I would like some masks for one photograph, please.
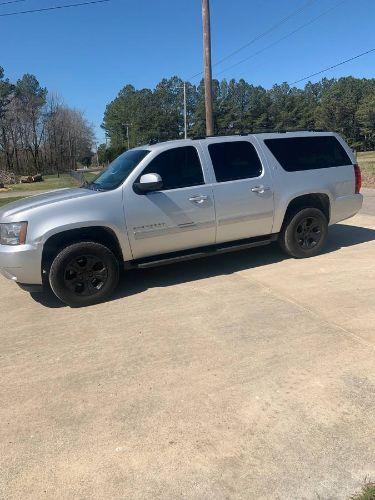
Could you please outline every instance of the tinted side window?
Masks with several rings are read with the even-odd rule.
[[[202,168],[196,148],[191,146],[181,147],[168,150],[161,153],[151,161],[149,165],[145,168],[141,175],[149,173],[156,173],[160,175],[163,181],[163,190],[167,190],[172,189],[200,185],[204,184]]]
[[[226,142],[210,144],[208,147],[214,170],[217,182],[224,182],[234,180],[256,177],[260,176],[262,172],[262,166],[257,153],[253,145],[247,141],[234,141],[232,142]]]
[[[264,141],[267,146],[280,164],[285,170],[290,172],[314,169],[328,168],[349,165],[353,164],[344,149],[336,138],[332,136],[317,136],[315,137],[305,137],[278,139],[268,139]]]

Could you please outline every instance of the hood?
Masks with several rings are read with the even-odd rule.
[[[42,207],[46,205],[49,205],[64,201],[90,196],[95,196],[98,192],[87,189],[77,188],[71,189],[67,188],[53,191],[41,194],[34,195],[8,204],[0,209],[0,220],[10,217],[14,218],[18,214],[33,209]]]

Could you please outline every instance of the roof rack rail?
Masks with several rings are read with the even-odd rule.
[[[283,130],[278,130],[274,132],[282,133],[286,133],[301,132],[327,132],[327,130],[322,129],[304,128],[297,128],[293,129]]]
[[[263,128],[265,129],[257,129],[250,133],[254,134],[258,134],[273,133],[287,133],[288,131],[284,129],[269,129]]]
[[[244,131],[239,133],[233,134],[228,133],[222,134],[215,134],[211,136],[204,136],[206,135],[199,136],[195,136],[191,137],[191,140],[200,140],[212,138],[223,137],[247,136],[249,135],[256,134],[275,133],[284,134],[296,132],[327,132],[326,130],[320,129],[289,129],[291,130],[285,129],[257,129],[250,131]]]
[[[190,138],[193,140],[200,140],[212,138],[228,137],[245,136],[252,134],[253,132],[246,131],[248,132],[243,132],[234,134],[226,133],[220,134],[216,134],[209,136],[196,136]]]

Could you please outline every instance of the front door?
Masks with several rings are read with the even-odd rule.
[[[184,146],[163,151],[151,160],[139,176],[149,173],[155,173],[160,175],[164,184],[160,191],[144,194],[140,194],[128,186],[124,198],[124,206],[127,226],[133,258],[138,259],[150,256],[174,252],[191,248],[214,244],[216,227],[215,222],[215,211],[212,193],[212,188],[206,185],[198,152],[195,146]]]
[[[217,221],[217,231],[216,242],[219,243],[243,239],[270,234],[272,231],[274,212],[273,184],[270,172],[264,167],[252,142],[248,138],[243,137],[234,139],[213,139],[208,142],[208,157],[211,161],[217,182],[213,184],[213,191],[215,200]]]

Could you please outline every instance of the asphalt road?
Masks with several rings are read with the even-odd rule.
[[[266,247],[157,269],[127,273],[114,300],[87,309],[68,309],[49,297],[33,298],[5,279],[0,279],[0,499],[76,498],[89,499],[149,498],[236,499],[344,499],[357,490],[366,477],[375,480],[375,258],[375,192],[367,191],[363,212],[344,224],[332,226],[326,253],[305,261],[284,258],[276,247]]]

